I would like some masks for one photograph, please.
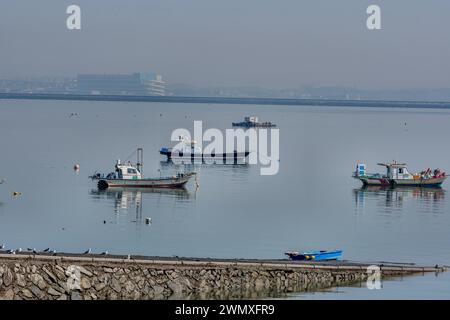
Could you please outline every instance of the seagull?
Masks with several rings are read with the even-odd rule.
[[[33,251],[33,254],[37,254],[38,253],[36,249],[31,250]]]
[[[108,255],[108,251],[105,251],[100,254],[102,255]]]
[[[1,244],[0,246],[0,250],[3,250],[5,248],[5,244]]]
[[[57,254],[56,250],[52,250],[51,252],[55,257]]]
[[[20,252],[18,253],[22,252],[22,248],[20,248],[16,250],[18,251],[16,252]]]
[[[131,255],[129,254],[128,253],[127,260],[130,260],[131,259]]]
[[[91,248],[90,248],[83,253],[84,254],[90,254],[91,252]]]
[[[8,252],[6,253],[11,254],[15,254],[15,250],[10,250],[12,249],[6,251]]]
[[[49,252],[50,250],[50,248],[47,248],[42,251],[44,252]]]

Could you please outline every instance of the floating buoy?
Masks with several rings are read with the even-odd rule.
[[[80,169],[80,165],[79,164],[75,164],[73,168],[74,168],[75,171],[79,171]]]
[[[151,218],[147,217],[146,219],[145,217],[145,223],[148,224],[146,225],[151,224],[152,220]]]

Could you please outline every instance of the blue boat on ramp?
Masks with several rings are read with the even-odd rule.
[[[292,260],[304,261],[311,260],[317,261],[338,260],[341,256],[342,258],[342,250],[335,250],[331,251],[321,250],[317,250],[315,251],[310,251],[301,253],[294,251],[285,252],[286,255]]]

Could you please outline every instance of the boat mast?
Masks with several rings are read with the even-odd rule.
[[[140,146],[137,150],[137,168],[141,174],[142,177],[143,171],[143,148],[141,147]]]

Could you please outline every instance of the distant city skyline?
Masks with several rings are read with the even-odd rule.
[[[278,90],[308,86],[344,87],[365,90],[441,89],[450,87],[450,41],[448,37],[450,1],[385,1],[349,0],[344,2],[283,0],[278,2],[260,0],[196,1],[137,0],[127,3],[118,0],[78,1],[41,0],[37,2],[18,1],[1,3],[0,8],[0,79],[44,77],[73,77],[80,73],[124,74],[148,70],[161,74],[169,84],[183,84],[202,87],[260,87]],[[366,27],[366,8],[375,2],[382,8],[382,29],[370,31]],[[82,8],[82,30],[66,30],[67,6],[75,3]]]
[[[277,89],[257,86],[198,86],[190,84],[176,83],[166,83],[162,75],[157,75],[150,73],[134,73],[127,74],[109,74],[91,75],[99,78],[100,82],[88,84],[79,82],[81,76],[73,77],[42,77],[17,79],[0,79],[0,93],[54,93],[99,94],[156,95],[203,97],[267,98],[320,99],[357,100],[438,101],[450,101],[450,88],[429,89],[425,88],[403,89],[363,89],[355,87],[331,86],[317,86],[307,85],[303,86]],[[135,77],[140,74],[146,74],[154,77],[142,87]]]

